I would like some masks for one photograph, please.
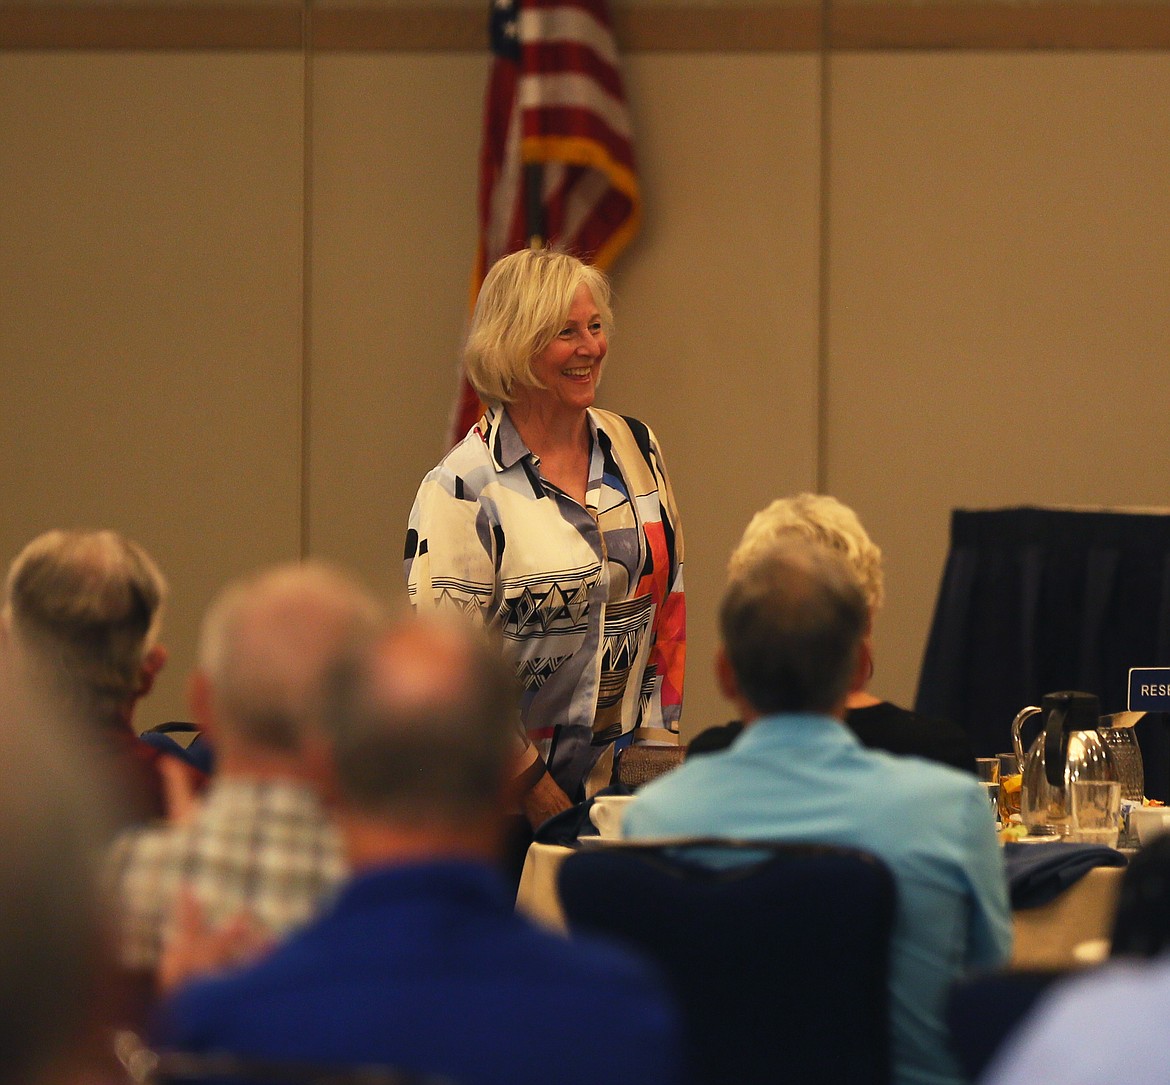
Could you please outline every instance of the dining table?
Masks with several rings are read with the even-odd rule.
[[[1033,907],[1013,909],[1013,951],[1009,966],[1018,969],[1076,968],[1097,962],[1107,951],[1125,866],[1095,866],[1049,902]],[[621,847],[622,841],[591,837],[574,847],[536,842],[528,850],[517,893],[516,910],[550,929],[565,932],[567,928],[557,889],[557,877],[561,864],[579,847]]]

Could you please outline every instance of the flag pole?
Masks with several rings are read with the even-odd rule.
[[[546,228],[543,199],[543,163],[525,163],[524,172],[525,194],[525,226],[529,247],[534,250],[543,248],[545,244]]]

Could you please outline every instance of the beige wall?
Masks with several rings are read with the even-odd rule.
[[[302,64],[296,56],[58,54],[0,54],[0,393],[0,552],[4,563],[32,536],[52,526],[115,527],[137,538],[153,553],[171,581],[173,599],[165,638],[174,655],[141,724],[186,717],[183,691],[200,613],[225,576],[297,552],[300,456]]]
[[[945,549],[949,508],[1022,502],[1163,505],[1170,458],[1157,432],[1170,264],[1170,56],[1158,51],[671,52],[639,49],[625,59],[646,197],[646,227],[615,270],[619,320],[603,404],[646,418],[663,440],[685,519],[692,640],[684,732],[727,718],[709,673],[722,562],[749,514],[772,496],[819,485],[855,505],[888,557],[889,604],[878,631],[878,691],[910,701]],[[54,524],[111,524],[139,537],[172,578],[171,671],[139,722],[178,718],[199,614],[217,584],[254,565],[305,551],[347,563],[388,596],[399,596],[402,531],[416,483],[441,452],[474,245],[474,186],[485,60],[478,52],[323,52],[306,65],[300,52],[9,51],[0,53],[0,551],[5,559],[35,532]]]
[[[857,508],[887,555],[889,605],[878,631],[878,677],[902,697],[913,689],[945,551],[948,509],[1016,504],[1167,505],[1170,453],[1159,435],[1160,392],[1170,351],[1166,280],[1170,264],[1170,192],[1162,179],[1170,168],[1170,57],[1163,53],[966,54],[858,54],[833,60],[830,208],[829,376],[827,486]]]

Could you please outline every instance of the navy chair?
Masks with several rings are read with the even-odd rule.
[[[1065,970],[1026,969],[1005,969],[975,974],[958,981],[949,992],[946,1010],[946,1018],[953,1052],[966,1076],[973,1081],[980,1078],[1004,1043],[1028,1017],[1034,1005],[1049,988],[1068,974]]]
[[[678,844],[625,844],[583,849],[564,860],[559,876],[560,898],[569,928],[592,931],[626,943],[656,962],[673,989],[681,1009],[693,1081],[698,1085],[815,1081],[820,1085],[888,1085],[890,1076],[888,975],[889,943],[896,901],[895,882],[885,865],[871,855],[850,849],[800,844],[701,840]]]

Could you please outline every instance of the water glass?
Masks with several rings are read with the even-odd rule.
[[[996,754],[999,764],[999,814],[1001,822],[1005,825],[1012,823],[1012,815],[1019,815],[1022,786],[1022,775],[1017,756],[1014,752]]]
[[[977,775],[986,792],[991,810],[995,819],[999,821],[999,763],[998,758],[992,757],[990,758],[976,758]]]
[[[976,759],[977,775],[981,782],[986,783],[997,783],[1000,777],[999,772],[999,762],[998,757],[980,757]]]
[[[1071,839],[1078,842],[1100,844],[1112,847],[1117,847],[1120,827],[1121,784],[1117,781],[1094,781],[1076,780],[1070,784],[1072,825]]]

